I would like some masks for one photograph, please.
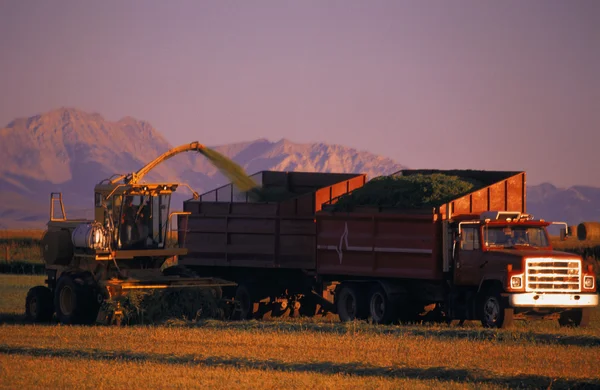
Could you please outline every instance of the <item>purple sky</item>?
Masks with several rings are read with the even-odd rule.
[[[100,113],[112,121],[128,115],[149,121],[174,144],[198,140],[210,146],[265,137],[272,140],[337,143],[384,155],[412,168],[454,168],[527,170],[530,185],[548,181],[560,186],[579,184],[600,186],[600,1],[317,1],[268,1],[209,2],[195,1],[43,1],[16,0],[0,2],[0,128],[15,118],[67,106]]]

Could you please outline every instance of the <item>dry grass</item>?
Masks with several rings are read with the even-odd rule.
[[[301,388],[337,389],[342,388],[385,389],[398,388],[427,389],[443,387],[450,389],[476,388],[481,389],[494,388],[494,386],[476,386],[454,381],[422,380],[381,377],[363,377],[341,373],[324,375],[316,373],[269,370],[227,366],[209,366],[192,363],[183,364],[159,363],[140,361],[122,361],[118,363],[108,360],[83,360],[79,358],[67,358],[16,356],[0,355],[0,366],[3,374],[11,374],[10,383],[0,384],[0,388],[122,388],[134,389],[141,388],[245,388],[249,389],[262,388],[266,389]]]
[[[519,324],[511,331],[484,330],[473,321],[462,328],[442,325],[416,326],[374,326],[363,322],[343,324],[314,319],[310,320],[226,322],[213,320],[196,322],[173,321],[170,326],[93,327],[39,326],[6,323],[19,322],[23,312],[25,295],[31,286],[43,283],[44,276],[0,275],[0,313],[10,319],[0,327],[0,388],[90,388],[94,387],[131,388],[369,388],[547,388],[600,387],[600,310],[595,310],[592,326],[584,329],[560,329],[554,320]]]
[[[553,247],[558,250],[571,249],[579,249],[592,248],[600,246],[600,240],[580,240],[575,236],[569,236],[564,241],[557,237],[551,237],[551,243]]]
[[[44,284],[45,276],[37,275],[4,275],[0,274],[0,320],[8,315],[8,316],[23,315],[24,311],[26,294],[31,287]]]
[[[17,239],[24,238],[41,239],[44,233],[44,230],[0,230],[0,239]]]
[[[333,333],[310,330],[292,331],[283,329],[229,328],[224,324],[223,329],[213,326],[194,328],[141,327],[120,328],[102,327],[4,326],[0,329],[0,356],[21,357],[24,362],[48,359],[59,366],[69,366],[69,359],[80,359],[81,363],[73,367],[88,367],[69,380],[83,381],[94,377],[93,384],[110,376],[102,368],[108,362],[120,371],[137,369],[137,378],[160,380],[158,373],[174,369],[182,371],[182,386],[200,386],[183,374],[195,366],[200,373],[206,370],[214,377],[216,387],[228,387],[233,383],[242,388],[260,384],[269,387],[281,386],[280,380],[290,381],[290,386],[303,387],[310,383],[317,387],[330,387],[344,385],[344,380],[355,377],[356,387],[379,382],[382,386],[393,387],[464,385],[475,386],[486,385],[546,387],[554,380],[555,387],[570,387],[583,383],[600,386],[600,372],[596,369],[600,356],[600,338],[590,339],[590,346],[537,340],[512,340],[508,337],[485,339],[453,337],[445,338],[434,332],[417,335],[407,329],[396,334],[384,334],[368,331]],[[42,373],[30,373],[29,384],[55,380]],[[7,373],[12,378],[22,365],[15,365]],[[119,375],[125,382],[121,386],[127,383],[127,376]]]
[[[555,322],[545,321],[518,325],[514,331],[489,331],[472,322],[462,328],[443,326],[374,326],[364,323],[338,324],[315,320],[227,322],[210,320],[195,323],[173,321],[172,326],[94,327],[0,325],[0,378],[11,378],[0,383],[3,388],[94,387],[139,387],[292,388],[437,388],[538,387],[569,388],[581,385],[600,386],[600,371],[596,368],[600,357],[600,312],[595,311],[592,327],[584,329],[559,329]],[[15,316],[23,312],[24,298],[29,287],[43,282],[43,277],[0,275],[0,311]]]

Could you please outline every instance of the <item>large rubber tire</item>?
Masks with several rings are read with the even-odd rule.
[[[369,293],[369,314],[373,322],[377,324],[391,324],[397,317],[397,309],[392,301],[384,290],[384,289],[379,286],[374,286]]]
[[[506,307],[506,306],[498,289],[491,289],[486,291],[480,300],[479,315],[483,327],[488,328],[507,328],[512,326],[514,313],[514,309]]]
[[[31,322],[42,323],[51,321],[54,313],[53,296],[51,290],[45,286],[37,286],[30,289],[27,295],[26,299],[25,312],[26,320]]]
[[[368,308],[364,298],[360,293],[358,286],[347,284],[346,285],[342,284],[340,288],[336,293],[336,299],[335,299],[338,316],[342,322],[352,321],[358,319],[363,319],[367,318]]]
[[[589,325],[591,313],[591,308],[583,308],[581,309],[575,309],[567,311],[561,313],[558,321],[560,326],[565,327],[565,326],[574,327],[586,327]]]
[[[100,305],[99,299],[97,297],[96,289],[82,276],[63,275],[59,279],[55,288],[54,303],[58,320],[63,324],[91,324],[95,322]]]
[[[259,306],[258,302],[255,302],[252,285],[240,284],[236,290],[235,300],[239,306],[239,319],[244,320],[255,318],[257,315]]]

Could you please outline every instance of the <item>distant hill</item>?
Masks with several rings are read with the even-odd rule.
[[[93,200],[93,188],[96,183],[117,173],[127,173],[136,171],[145,164],[172,147],[156,129],[146,122],[127,117],[115,122],[106,121],[101,115],[70,108],[63,108],[28,118],[16,119],[0,130],[0,152],[3,157],[0,166],[0,228],[43,228],[48,218],[50,192],[63,192],[69,217],[90,217]],[[390,159],[343,146],[318,143],[300,144],[284,139],[276,142],[259,139],[253,141],[217,146],[213,148],[240,163],[249,174],[264,170],[339,172],[360,172],[372,177],[392,173],[404,167]],[[181,181],[187,183],[200,193],[226,183],[226,179],[201,155],[187,152],[161,164],[147,176],[148,181]],[[176,201],[190,197],[184,193]],[[193,140],[203,141],[199,133]]]
[[[566,222],[570,225],[574,225],[584,221],[600,221],[600,188],[584,186],[574,186],[567,188],[558,188],[549,183],[546,183],[534,186],[529,186],[527,192],[527,211],[537,217],[552,221],[559,221]]]
[[[115,122],[106,121],[101,115],[70,108],[63,108],[28,118],[16,119],[0,130],[0,152],[2,156],[0,167],[0,229],[43,228],[48,218],[50,192],[63,192],[69,217],[91,217],[93,188],[96,183],[117,173],[127,173],[136,171],[145,164],[172,147],[159,132],[146,122],[127,117]],[[284,139],[274,142],[264,139],[218,146],[213,148],[240,163],[249,174],[264,170],[366,173],[370,179],[406,168],[391,159],[339,145],[329,145],[321,143],[300,144]],[[548,183],[528,187],[527,207],[529,212],[544,219],[565,221],[571,225],[587,220],[600,220],[600,188],[578,186],[562,189]],[[175,157],[158,166],[146,177],[150,181],[179,181],[187,183],[200,193],[226,183],[226,179],[200,154],[187,153]],[[191,197],[184,192],[173,200],[178,209],[182,200]],[[203,141],[200,134],[189,141]],[[454,167],[438,167],[449,170]]]

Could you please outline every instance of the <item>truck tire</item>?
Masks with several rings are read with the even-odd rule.
[[[369,313],[373,323],[380,324],[390,324],[397,318],[397,312],[394,303],[388,296],[386,292],[378,285],[371,289],[369,296]]]
[[[93,286],[85,284],[84,277],[77,275],[64,275],[59,278],[55,289],[54,303],[58,320],[63,324],[91,324],[95,322],[100,305],[96,296]]]
[[[565,326],[576,327],[587,327],[590,321],[591,309],[589,308],[584,308],[580,309],[569,310],[561,313],[558,321],[560,326],[565,327]]]
[[[259,303],[254,301],[254,297],[252,291],[252,286],[244,284],[240,284],[236,291],[235,298],[237,309],[239,312],[239,319],[243,320],[252,319],[257,315],[259,307]]]
[[[45,286],[37,286],[30,289],[27,295],[26,300],[25,314],[27,322],[28,321],[39,323],[46,322],[50,322],[54,313],[53,296],[51,290]]]
[[[489,289],[482,297],[480,301],[479,317],[484,328],[507,328],[511,326],[513,321],[514,309],[506,307],[506,306],[498,289]]]
[[[338,316],[342,322],[352,321],[356,319],[365,319],[367,316],[368,308],[363,297],[360,295],[360,290],[357,286],[346,284],[347,285],[342,284],[340,290],[336,294],[336,305]]]

